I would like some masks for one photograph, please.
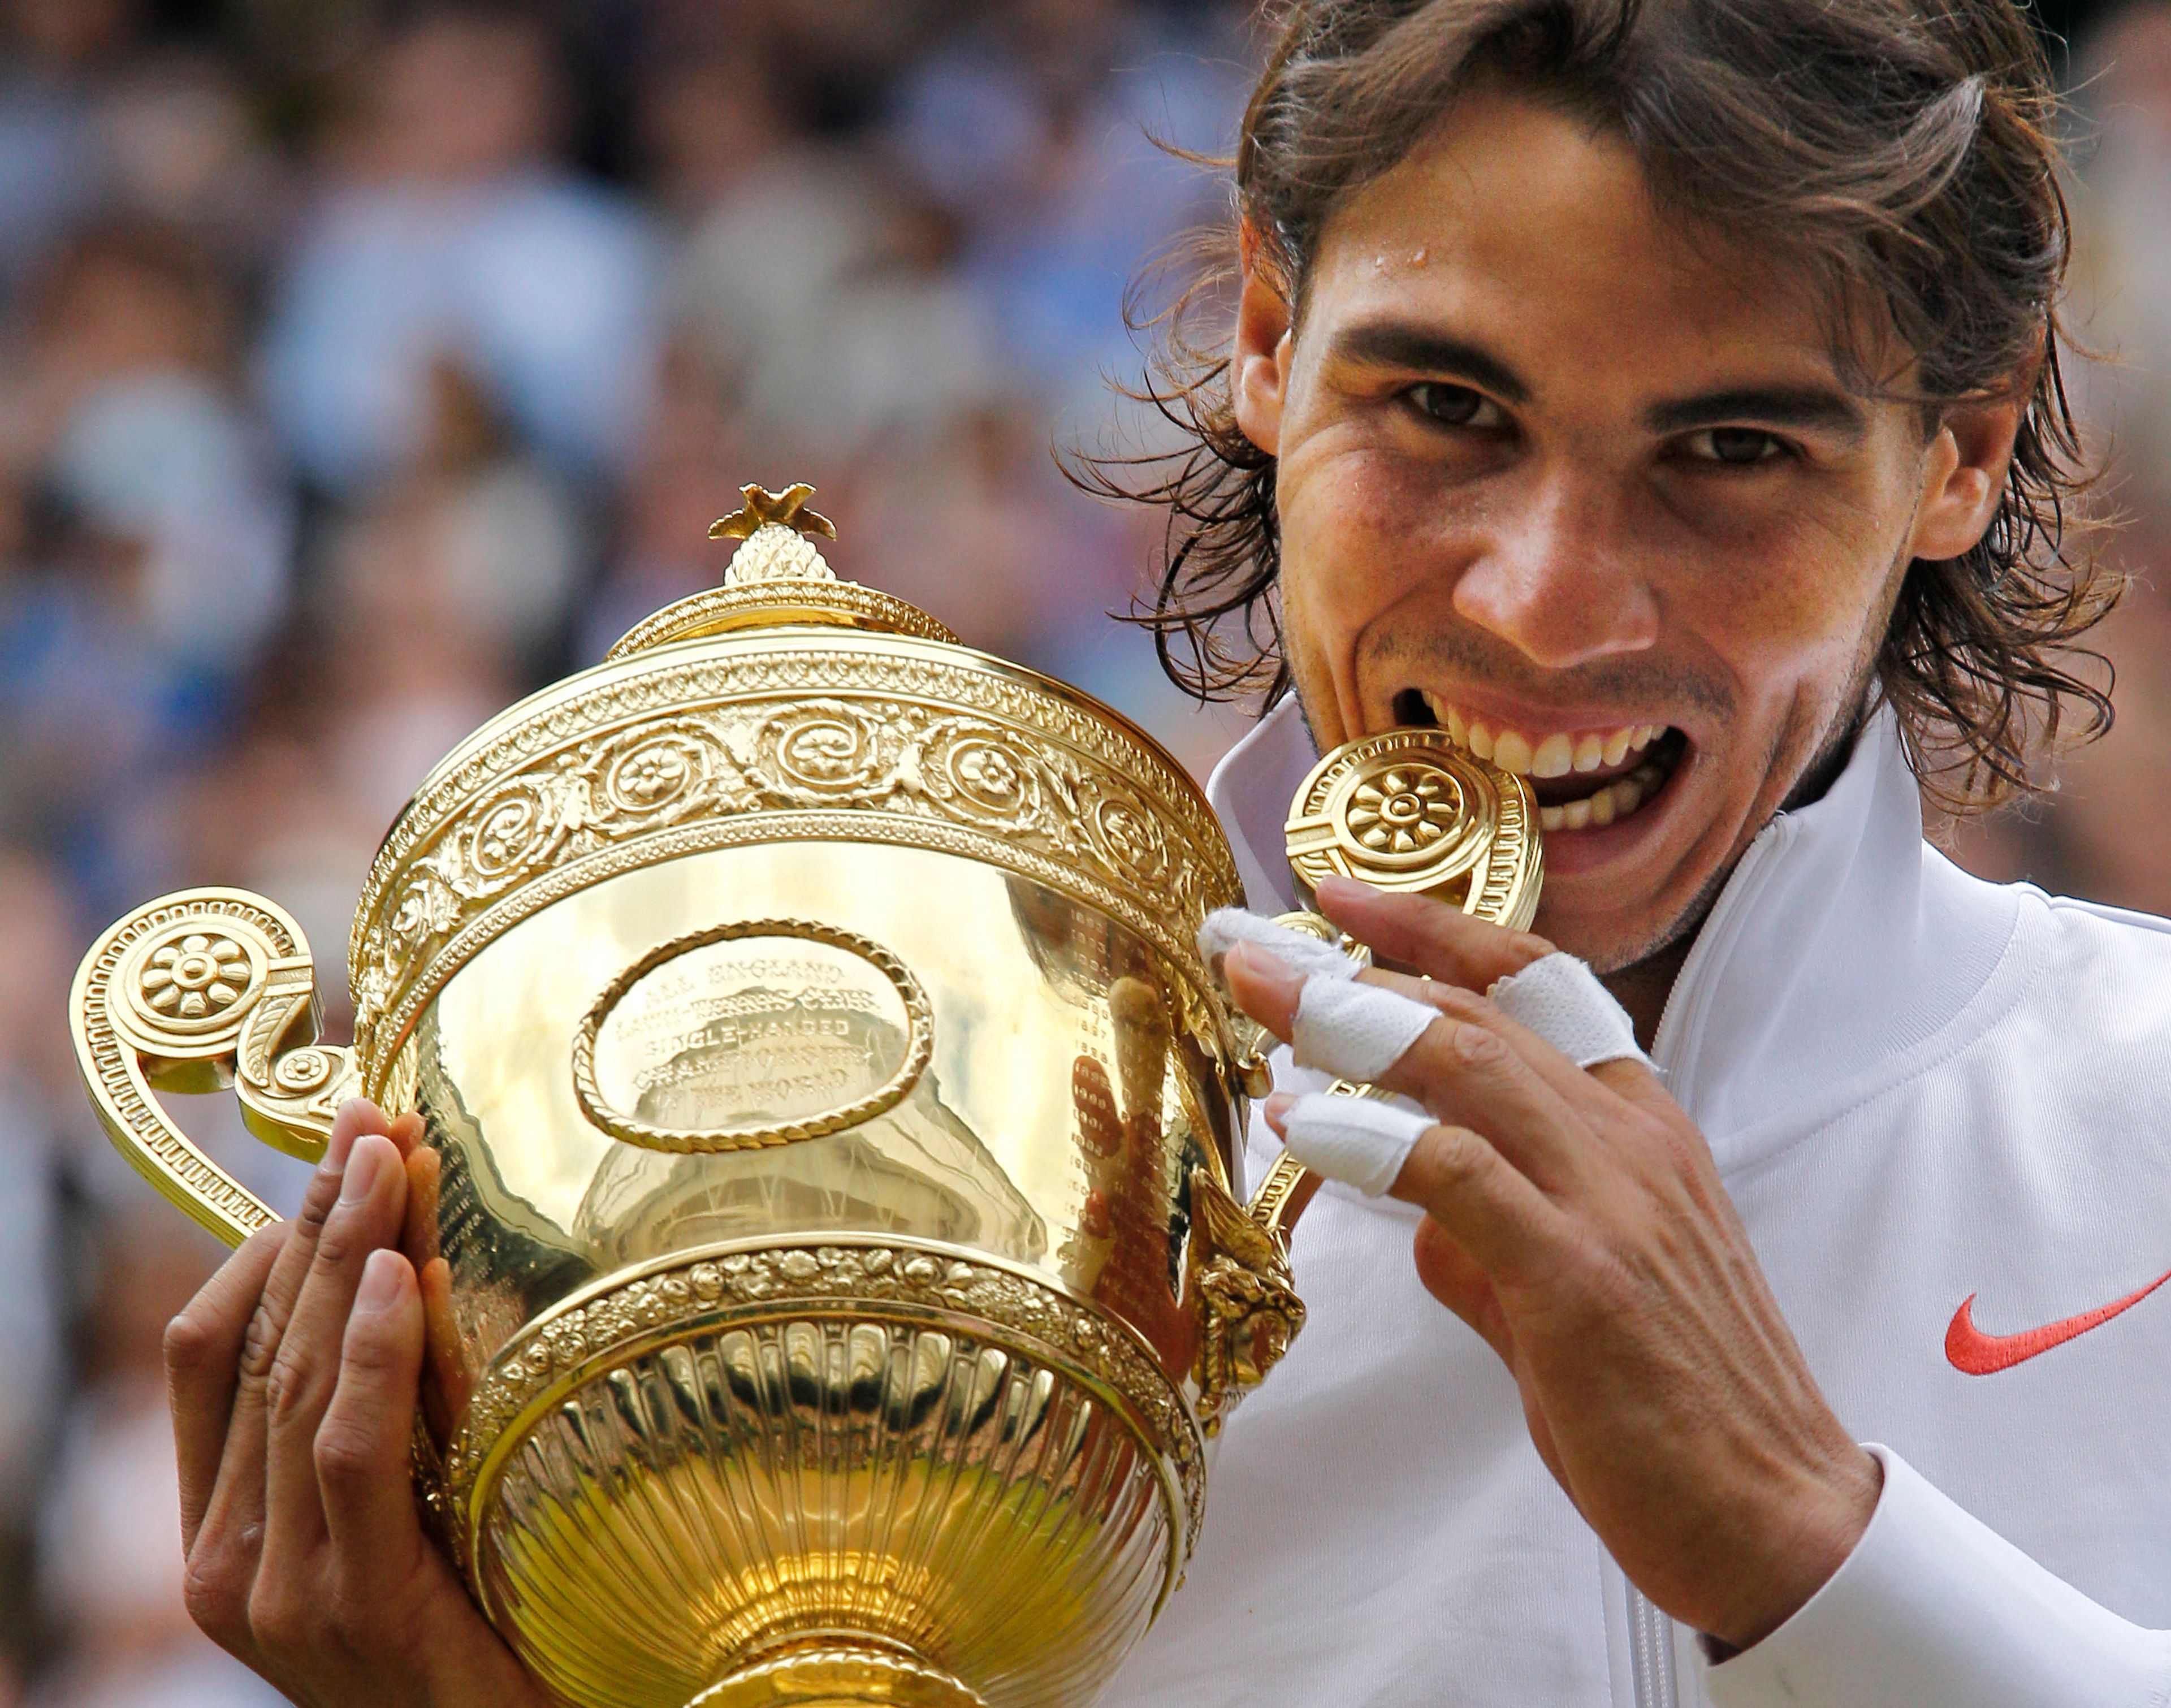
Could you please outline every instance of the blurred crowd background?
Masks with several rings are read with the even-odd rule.
[[[427,766],[495,709],[603,651],[655,606],[716,581],[728,551],[705,537],[744,481],[812,480],[840,531],[837,568],[920,602],[971,640],[1077,681],[1140,719],[1203,774],[1245,720],[1192,708],[1161,680],[1150,640],[1108,619],[1142,588],[1159,524],[1081,498],[1059,475],[1050,447],[1150,448],[1155,423],[1109,388],[1142,367],[1121,303],[1139,269],[1228,206],[1217,175],[1160,147],[1226,148],[1260,48],[1250,8],[1234,0],[533,0],[527,5],[401,6],[369,0],[0,0],[0,1708],[235,1708],[279,1700],[196,1635],[185,1617],[158,1337],[220,1254],[113,1158],[89,1123],[62,1020],[68,977],[89,934],[135,902],[186,882],[238,882],[271,894],[304,924],[340,1028],[346,924],[377,838]],[[2114,463],[2101,507],[2123,519],[2105,548],[2139,579],[2104,639],[2120,670],[2117,732],[2086,754],[2044,764],[2058,792],[1953,838],[1978,870],[2136,907],[2171,912],[2171,605],[2148,573],[2171,549],[2171,4],[2047,18],[2074,99],[2078,323],[2098,352],[2075,388]],[[184,1124],[271,1202],[292,1204],[301,1167],[249,1143],[224,1101],[177,1100]]]

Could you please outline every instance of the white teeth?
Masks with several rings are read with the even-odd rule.
[[[1665,773],[1657,763],[1647,763],[1626,776],[1616,779],[1582,799],[1540,808],[1541,829],[1547,833],[1607,826],[1633,813],[1663,784]]]
[[[1654,723],[1624,725],[1609,731],[1555,731],[1537,736],[1512,728],[1496,728],[1478,717],[1466,717],[1461,709],[1432,690],[1419,690],[1424,705],[1455,744],[1513,774],[1550,779],[1619,765],[1664,736],[1668,726]],[[1664,784],[1666,768],[1648,759],[1628,774],[1616,778],[1581,800],[1540,808],[1540,825],[1547,833],[1605,826],[1635,812]]]
[[[1501,731],[1493,738],[1493,762],[1502,769],[1520,775],[1527,775],[1531,769],[1532,754],[1531,745],[1526,737],[1515,731]]]

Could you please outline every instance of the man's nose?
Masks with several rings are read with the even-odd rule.
[[[1659,601],[1637,554],[1626,538],[1622,503],[1588,478],[1565,472],[1534,486],[1524,504],[1498,511],[1485,547],[1457,580],[1453,602],[1459,615],[1502,638],[1543,669],[1563,670],[1611,655],[1647,649],[1657,641]]]

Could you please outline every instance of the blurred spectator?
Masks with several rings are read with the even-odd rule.
[[[1104,625],[1106,612],[1128,595],[1121,556],[1124,517],[1086,498],[1064,481],[1050,453],[1044,422],[1020,410],[991,404],[952,420],[942,430],[870,465],[859,490],[853,530],[839,538],[833,554],[841,571],[875,581],[939,616],[969,644],[1060,672],[1070,660],[1075,636]]]
[[[36,1472],[58,1422],[50,1410],[59,1385],[57,1186],[60,1157],[56,1112],[73,1095],[72,1063],[63,1015],[75,950],[72,911],[63,881],[47,863],[22,849],[0,846],[0,941],[8,945],[9,977],[0,983],[0,1368],[8,1376],[0,1384],[0,1534],[19,1531],[35,1502]]]
[[[582,518],[567,488],[513,439],[482,386],[456,362],[440,356],[428,370],[426,425],[415,462],[364,506],[368,514],[405,517],[415,531],[415,549],[425,559],[403,598],[429,601],[467,643],[492,655],[498,667],[517,680],[556,660],[549,652],[565,626],[585,567],[587,549]]]
[[[657,403],[636,462],[628,476],[614,561],[587,609],[575,644],[574,660],[582,665],[597,662],[621,636],[662,605],[717,584],[729,560],[730,545],[707,538],[708,525],[737,505],[737,488],[751,479],[782,479],[780,470],[768,474],[748,463],[752,453],[706,356],[689,340],[673,344],[659,369]],[[823,502],[834,504],[834,494],[825,490]]]
[[[2098,427],[2115,445],[2120,463],[2117,481],[2122,501],[2158,515],[2171,511],[2171,6],[2145,3],[2122,9],[2083,49],[2084,79],[2075,99],[2083,127],[2074,309],[2088,340],[2103,359],[2082,369],[2077,387]]]
[[[108,169],[94,115],[94,73],[121,56],[133,36],[136,8],[129,0],[8,0],[0,13],[0,287],[14,286],[40,260],[46,246],[70,221],[91,209],[105,187]]]
[[[565,171],[551,161],[558,86],[542,22],[527,8],[438,8],[425,12],[370,55],[352,116],[328,157],[329,185],[282,276],[265,350],[265,379],[275,414],[306,472],[330,491],[351,495],[415,456],[429,420],[432,364],[448,357],[472,372],[518,430],[571,470],[608,472],[627,453],[641,417],[650,372],[653,299],[659,256],[646,217],[623,200]]]
[[[730,197],[801,138],[785,92],[778,87],[769,57],[735,38],[706,44],[690,52],[662,51],[636,94],[637,154],[645,179],[668,217],[689,224]]]
[[[57,499],[86,527],[137,548],[135,601],[152,645],[181,666],[228,671],[244,661],[281,613],[290,549],[291,506],[264,445],[229,391],[233,303],[222,281],[197,244],[171,226],[118,219],[88,232],[65,253],[43,286],[26,400],[51,426],[44,474]]]
[[[172,1517],[180,1498],[172,1433],[165,1407],[160,1346],[164,1326],[223,1255],[216,1242],[181,1218],[150,1206],[114,1219],[98,1244],[95,1291],[85,1327],[89,1388],[67,1413],[61,1458],[43,1513],[43,1588],[49,1614],[74,1640],[73,1657],[30,1697],[33,1708],[249,1708],[283,1700],[210,1642],[190,1621],[181,1598],[183,1560]]]
[[[218,256],[230,274],[255,271],[286,211],[287,182],[278,159],[262,146],[239,79],[230,67],[208,54],[175,50],[132,64],[110,78],[94,114],[110,199],[121,206],[186,229]]]
[[[234,683],[286,601],[293,508],[276,463],[231,388],[233,300],[198,245],[169,226],[116,217],[82,232],[50,264],[27,306],[25,340],[6,388],[0,479],[20,521],[0,568],[0,824],[73,846],[76,859],[94,872],[111,856],[111,814],[137,784],[217,727]]]
[[[953,217],[921,195],[893,170],[858,155],[804,142],[772,147],[759,165],[729,180],[683,250],[674,279],[673,304],[743,417],[748,433],[834,462],[909,439],[998,399],[1007,384],[985,315],[953,267],[962,232]]]
[[[1216,208],[1227,191],[1214,176],[1161,145],[1212,155],[1231,148],[1248,82],[1234,44],[1213,30],[1177,29],[1165,19],[1115,0],[1018,0],[908,73],[896,102],[896,126],[900,148],[941,205],[969,232],[965,268],[1011,357],[1080,425],[1107,411],[1104,374],[1132,374],[1140,365],[1119,313],[1124,292],[1142,266]]]
[[[770,39],[769,72],[817,129],[838,136],[862,133],[884,107],[896,80],[951,36],[977,33],[1005,8],[1006,0],[990,7],[985,0],[752,0],[713,8],[713,14],[762,19]]]
[[[512,661],[474,613],[472,587],[456,549],[468,543],[425,491],[390,493],[343,524],[333,549],[331,574],[338,613],[330,630],[339,637],[324,683],[339,713],[327,729],[324,753],[332,786],[378,825],[388,824],[431,765],[513,695]]]

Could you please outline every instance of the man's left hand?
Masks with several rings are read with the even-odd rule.
[[[1336,886],[1321,901],[1337,927],[1423,977],[1375,970],[1362,976],[1439,1009],[1436,1020],[1379,1083],[1418,1100],[1439,1122],[1418,1139],[1391,1191],[1425,1210],[1415,1257],[1426,1287],[1488,1341],[1514,1376],[1536,1450],[1631,1580],[1674,1617],[1736,1649],[1757,1642],[1805,1603],[1852,1551],[1878,1502],[1882,1471],[1828,1407],[1782,1318],[1700,1132],[1641,1063],[1618,1060],[1583,1071],[1479,993],[1552,948],[1540,939],[1498,929],[1439,902]],[[1274,956],[1239,944],[1225,963],[1231,992],[1247,1013],[1288,1040],[1302,982]]]

